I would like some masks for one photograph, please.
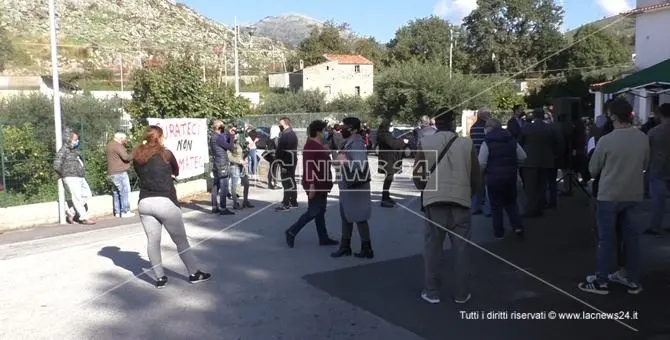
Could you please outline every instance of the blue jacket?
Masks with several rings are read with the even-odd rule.
[[[229,140],[229,136],[224,133],[218,134],[213,132],[210,137],[210,155],[213,160],[213,164],[215,169],[220,169],[219,166],[227,166],[229,162],[227,154],[227,151],[233,149],[233,144]]]
[[[486,174],[487,184],[491,185],[502,184],[508,181],[516,182],[517,172],[517,141],[510,132],[501,128],[490,131],[486,135],[485,140],[489,153],[486,168]]]

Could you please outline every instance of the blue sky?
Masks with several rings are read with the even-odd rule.
[[[191,8],[208,17],[232,26],[235,16],[240,24],[250,24],[265,17],[291,13],[306,15],[322,21],[331,19],[336,21],[349,23],[353,31],[366,36],[372,36],[383,42],[387,42],[394,34],[397,28],[405,24],[410,20],[435,14],[453,21],[460,21],[476,4],[476,0],[356,0],[325,1],[321,0],[252,0],[240,1],[218,0],[180,0]],[[585,23],[627,10],[634,4],[634,0],[557,0],[565,8],[564,30],[575,28]]]

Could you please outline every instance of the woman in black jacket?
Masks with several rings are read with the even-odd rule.
[[[148,255],[157,279],[155,284],[157,288],[164,288],[168,279],[163,270],[160,246],[161,241],[162,227],[164,226],[177,248],[178,252],[190,275],[188,280],[192,283],[196,283],[209,280],[212,275],[198,269],[197,265],[185,232],[185,227],[174,184],[174,179],[179,175],[179,166],[172,152],[165,148],[163,130],[157,126],[151,126],[146,129],[143,143],[136,147],[133,152],[134,168],[139,178],[140,189],[138,209],[141,221],[147,237],[148,245]]]

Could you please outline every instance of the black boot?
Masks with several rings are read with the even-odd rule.
[[[354,256],[360,258],[368,258],[370,259],[374,257],[374,253],[371,247],[371,242],[369,241],[364,241],[361,246],[361,250],[359,253],[355,253]]]
[[[352,250],[350,245],[352,240],[348,239],[342,239],[340,243],[340,246],[338,250],[330,255],[330,256],[334,258],[338,258],[344,256],[351,256],[352,254]]]

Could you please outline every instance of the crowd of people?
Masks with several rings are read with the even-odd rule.
[[[607,103],[606,112],[593,122],[585,124],[578,118],[560,114],[556,118],[551,106],[532,110],[529,119],[523,106],[517,106],[506,127],[485,108],[480,109],[467,137],[461,137],[455,130],[455,112],[445,107],[434,112],[435,117],[423,116],[415,133],[416,147],[412,180],[421,193],[421,209],[425,217],[424,235],[425,285],[420,297],[430,303],[440,303],[442,246],[448,235],[453,248],[454,302],[465,303],[471,298],[470,283],[471,220],[473,215],[484,214],[490,217],[494,238],[505,238],[503,211],[508,216],[512,231],[519,239],[524,237],[524,219],[542,216],[545,209],[556,209],[558,204],[558,173],[569,174],[569,185],[585,186],[592,182],[597,209],[597,269],[577,285],[582,291],[608,295],[610,283],[623,284],[631,294],[640,294],[639,241],[635,218],[648,181],[654,213],[645,234],[660,235],[666,195],[670,187],[670,104],[662,104],[651,121],[638,130],[633,124],[632,106],[624,98],[616,98]],[[302,228],[314,220],[320,246],[338,246],[331,257],[354,256],[361,258],[374,258],[369,223],[371,216],[371,172],[368,159],[371,130],[356,117],[347,117],[334,127],[319,119],[310,123],[300,161],[298,139],[288,117],[282,117],[271,130],[267,148],[261,157],[269,162],[268,188],[275,189],[279,178],[284,197],[277,212],[298,208],[297,164],[302,161],[301,187],[307,196],[307,210],[284,232],[285,242],[292,249]],[[162,289],[168,281],[161,267],[160,237],[163,226],[169,232],[194,283],[207,280],[212,276],[199,268],[189,246],[174,184],[179,168],[173,154],[165,148],[161,127],[151,126],[146,131],[142,143],[128,153],[126,135],[118,132],[106,148],[109,179],[116,189],[114,212],[117,217],[132,217],[129,201],[130,186],[127,172],[132,164],[138,176],[140,189],[139,215],[147,237],[149,257],[156,276],[156,286]],[[257,171],[256,137],[245,126],[241,135],[234,125],[215,120],[209,142],[213,181],[211,196],[212,213],[231,216],[235,210],[253,207],[249,199],[249,176]],[[72,197],[72,207],[66,211],[69,223],[95,224],[87,214],[87,200],[91,195],[85,176],[83,161],[78,149],[79,137],[74,131],[66,131],[64,145],[53,164]],[[384,175],[381,205],[386,208],[396,206],[389,192],[394,175],[399,172],[402,161],[401,151],[410,142],[406,137],[393,138],[390,119],[383,119],[377,131],[376,143],[380,150],[378,172]],[[340,240],[330,238],[325,219],[328,195],[336,184],[339,188]],[[355,223],[362,242],[358,252],[353,253],[351,241]],[[525,204],[519,204],[519,191],[526,197]],[[241,184],[243,194],[239,199],[236,187]]]

